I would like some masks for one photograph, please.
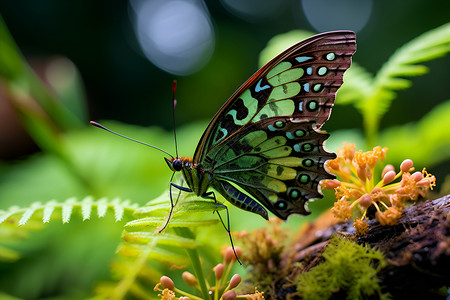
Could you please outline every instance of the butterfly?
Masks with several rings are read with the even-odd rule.
[[[325,162],[337,156],[325,150],[324,143],[330,135],[319,129],[329,119],[337,91],[343,82],[343,74],[350,67],[352,56],[356,50],[355,32],[349,31],[335,31],[318,34],[293,45],[266,64],[245,82],[224,104],[209,123],[198,144],[193,157],[174,157],[161,149],[151,146],[168,154],[172,158],[164,158],[172,172],[181,172],[188,187],[171,183],[171,187],[206,198],[215,199],[214,192],[208,192],[212,188],[237,207],[268,219],[268,210],[278,217],[285,220],[292,214],[309,215],[306,205],[308,201],[323,197],[319,184],[320,180],[336,178],[325,169]],[[96,122],[90,123],[110,131]],[[174,205],[171,197],[172,208],[169,215],[169,220]]]
[[[208,190],[212,187],[228,201],[241,209],[260,215],[268,220],[268,210],[278,217],[285,220],[291,214],[310,214],[305,204],[311,200],[323,197],[319,184],[320,180],[336,178],[324,168],[325,162],[336,157],[334,153],[327,152],[324,148],[324,143],[330,135],[320,130],[323,124],[329,119],[337,91],[343,82],[343,74],[350,67],[352,56],[356,50],[355,32],[350,31],[335,31],[315,35],[292,46],[273,59],[254,74],[227,100],[209,123],[198,144],[193,157],[164,158],[172,171],[181,172],[189,187],[174,186],[186,192],[192,192],[199,196],[209,196]]]

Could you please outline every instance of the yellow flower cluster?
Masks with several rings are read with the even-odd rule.
[[[213,269],[215,277],[215,286],[211,286],[209,282],[205,282],[211,295],[214,295],[214,299],[225,300],[243,299],[260,300],[264,299],[264,294],[255,290],[255,294],[238,295],[233,289],[239,285],[242,280],[240,274],[234,274],[228,282],[227,279],[231,271],[232,266],[236,261],[236,257],[235,253],[231,247],[227,247],[223,254],[224,262],[216,265]],[[179,289],[175,287],[173,280],[167,276],[162,276],[159,283],[155,286],[154,290],[161,292],[157,295],[163,300],[202,300],[202,298]],[[191,273],[186,271],[182,273],[182,278],[186,284],[195,288],[200,292],[200,286],[196,277]],[[237,255],[242,256],[242,250],[237,246],[235,249]],[[183,296],[177,298],[175,292]]]
[[[355,144],[346,144],[337,151],[338,157],[325,163],[328,170],[337,175],[340,179],[322,181],[322,187],[335,190],[336,201],[332,210],[336,218],[343,221],[355,217],[354,226],[359,234],[367,233],[368,225],[365,221],[372,216],[370,212],[374,211],[375,218],[383,225],[394,225],[401,216],[403,208],[408,200],[416,200],[421,196],[423,197],[428,189],[432,189],[435,185],[436,177],[426,172],[425,168],[420,172],[414,172],[413,162],[409,159],[404,160],[400,166],[400,170],[397,174],[393,165],[387,165],[383,168],[380,179],[375,179],[375,168],[378,163],[384,160],[388,149],[377,146],[371,151],[355,151]]]

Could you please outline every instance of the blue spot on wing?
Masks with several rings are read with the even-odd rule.
[[[309,56],[301,56],[294,58],[300,63],[308,61],[314,59],[313,57]]]
[[[305,82],[304,87],[305,92],[309,92],[309,83],[306,83]]]
[[[268,85],[264,85],[262,88],[261,85],[262,79],[260,79],[257,84],[255,88],[255,92],[259,92],[266,89],[268,89],[271,87]]]

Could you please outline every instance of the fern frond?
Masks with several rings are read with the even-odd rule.
[[[62,223],[68,223],[74,214],[76,212],[80,212],[83,220],[90,219],[93,214],[93,209],[96,208],[98,218],[104,217],[109,209],[113,210],[114,212],[116,223],[122,220],[126,212],[131,215],[137,208],[138,204],[132,204],[127,200],[123,201],[119,199],[114,199],[110,201],[104,198],[98,200],[94,200],[93,197],[87,197],[79,201],[75,198],[70,198],[63,202],[58,202],[54,200],[44,203],[36,202],[27,207],[23,208],[16,206],[11,207],[6,211],[0,210],[0,225],[7,220],[18,220],[17,225],[22,226],[28,223],[31,218],[42,218],[42,223],[47,223],[60,217]]]
[[[119,247],[118,253],[122,259],[133,258],[133,262],[125,269],[123,264],[114,264],[113,273],[118,274],[122,277],[115,289],[109,290],[109,297],[116,299],[123,299],[127,293],[133,294],[137,291],[141,292],[148,290],[148,286],[157,283],[158,278],[152,278],[153,282],[147,282],[146,286],[142,285],[142,279],[149,270],[149,261],[169,263],[173,265],[186,265],[190,261],[196,272],[200,265],[192,263],[198,256],[197,248],[203,246],[195,239],[194,228],[214,225],[220,222],[219,218],[213,213],[225,208],[222,204],[195,196],[193,193],[179,193],[179,191],[173,191],[172,197],[176,203],[173,211],[171,220],[167,220],[170,207],[170,201],[167,192],[145,206],[136,209],[134,216],[138,218],[125,224],[122,236],[124,241]],[[157,230],[168,221],[166,229],[161,233]]]
[[[433,30],[429,31],[414,39],[397,50],[385,64],[381,68],[374,78],[372,88],[368,89],[368,93],[357,102],[355,100],[356,107],[362,114],[364,119],[368,146],[372,146],[375,142],[380,120],[382,116],[389,108],[393,99],[396,97],[396,91],[408,88],[412,85],[410,80],[401,77],[406,77],[419,76],[428,72],[428,67],[417,64],[444,56],[450,51],[450,22]]]

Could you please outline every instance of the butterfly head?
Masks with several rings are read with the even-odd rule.
[[[183,167],[183,160],[180,158],[173,158],[167,159],[169,158],[164,158],[167,164],[172,171],[175,172],[181,171],[181,170]]]
[[[175,172],[181,171],[183,168],[187,167],[192,166],[192,161],[194,160],[190,157],[179,157],[175,158],[174,157],[170,158],[165,158],[165,160],[170,169]]]

